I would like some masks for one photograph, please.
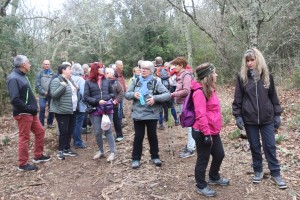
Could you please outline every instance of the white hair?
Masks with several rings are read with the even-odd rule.
[[[115,73],[114,69],[110,68],[106,68],[105,71],[113,75],[113,77]]]
[[[84,72],[80,64],[78,63],[74,63],[76,64],[73,64],[72,68],[71,66],[72,75],[83,75],[84,73]]]
[[[14,57],[14,63],[13,63],[15,67],[19,67],[29,59],[24,55],[16,55],[18,56]]]

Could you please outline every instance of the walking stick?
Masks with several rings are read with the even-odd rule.
[[[174,120],[172,118],[171,108],[169,106],[168,111],[168,139],[169,153],[173,155],[174,158],[175,154],[174,147],[173,139],[173,135],[172,131],[174,124]]]

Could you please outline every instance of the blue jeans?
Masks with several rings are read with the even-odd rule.
[[[50,100],[52,99],[48,98],[44,98],[40,97],[39,99],[40,109],[39,115],[39,119],[42,125],[44,126],[45,111],[46,107],[46,103],[48,103],[48,111],[50,108]],[[54,114],[53,112],[49,112],[47,120],[47,125],[51,125],[53,124]]]
[[[118,106],[114,106],[113,120],[115,132],[116,132],[116,137],[123,137],[122,127],[121,122],[121,118],[119,118],[119,113],[118,115],[119,108]]]
[[[259,125],[249,125],[245,124],[245,126],[247,137],[249,142],[252,155],[253,167],[254,172],[262,172],[263,170],[263,161],[261,149],[260,136],[262,137],[262,145],[264,152],[266,158],[268,163],[268,167],[272,176],[279,176],[280,174],[280,166],[279,162],[276,157],[276,149],[275,140],[274,125],[272,122],[271,124]]]
[[[118,105],[118,115],[121,123],[122,125],[123,113],[123,103],[124,99],[122,99],[122,100]]]
[[[85,119],[86,113],[84,112],[80,112],[76,111],[75,113],[74,111],[74,123],[73,136],[74,146],[78,146],[78,147],[83,145],[84,144],[81,138],[81,131],[84,119]]]

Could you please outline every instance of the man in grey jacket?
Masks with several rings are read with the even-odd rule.
[[[36,75],[35,83],[35,87],[36,91],[39,95],[39,107],[40,105],[39,119],[42,125],[44,126],[44,121],[45,115],[46,105],[48,102],[48,110],[50,110],[50,102],[51,98],[48,92],[49,85],[51,80],[54,75],[53,71],[51,70],[50,61],[48,60],[44,60],[43,63],[43,70],[39,71]],[[47,120],[47,127],[50,128],[54,128],[53,123],[54,114],[51,112],[49,112]]]

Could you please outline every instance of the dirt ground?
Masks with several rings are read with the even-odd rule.
[[[93,133],[81,136],[89,148],[75,150],[79,155],[75,157],[67,157],[64,161],[56,159],[56,151],[57,141],[55,129],[46,129],[45,152],[53,158],[48,163],[38,164],[39,170],[35,172],[18,172],[17,167],[17,143],[18,133],[15,122],[10,114],[1,118],[0,137],[1,141],[0,150],[0,200],[17,199],[117,199],[123,200],[154,199],[176,200],[183,199],[207,199],[195,192],[194,168],[196,160],[196,156],[184,159],[178,157],[179,150],[186,144],[186,135],[184,129],[178,126],[158,131],[160,154],[163,163],[162,167],[156,167],[150,163],[149,145],[145,137],[141,169],[135,170],[131,169],[131,153],[134,134],[132,121],[130,116],[131,102],[125,101],[125,117],[124,121],[126,125],[123,129],[125,140],[117,144],[117,159],[111,163],[107,163],[106,159],[91,160],[97,150]],[[256,199],[275,200],[279,199],[286,200],[296,200],[300,198],[300,129],[292,125],[294,123],[299,124],[299,118],[295,120],[295,117],[299,116],[300,100],[300,91],[279,89],[279,96],[285,111],[282,117],[282,126],[277,134],[285,139],[278,145],[277,154],[281,163],[282,175],[288,185],[287,190],[279,190],[270,180],[267,166],[264,162],[264,180],[259,184],[253,184],[250,179],[253,175],[251,165],[251,155],[245,139],[230,139],[233,131],[237,130],[234,119],[231,115],[231,106],[233,95],[233,87],[224,87],[218,89],[222,105],[224,124],[221,135],[226,155],[221,168],[221,175],[230,179],[231,183],[228,187],[212,186],[217,192],[215,199],[225,200]],[[108,150],[107,141],[104,148]],[[34,154],[30,152],[31,160]]]

